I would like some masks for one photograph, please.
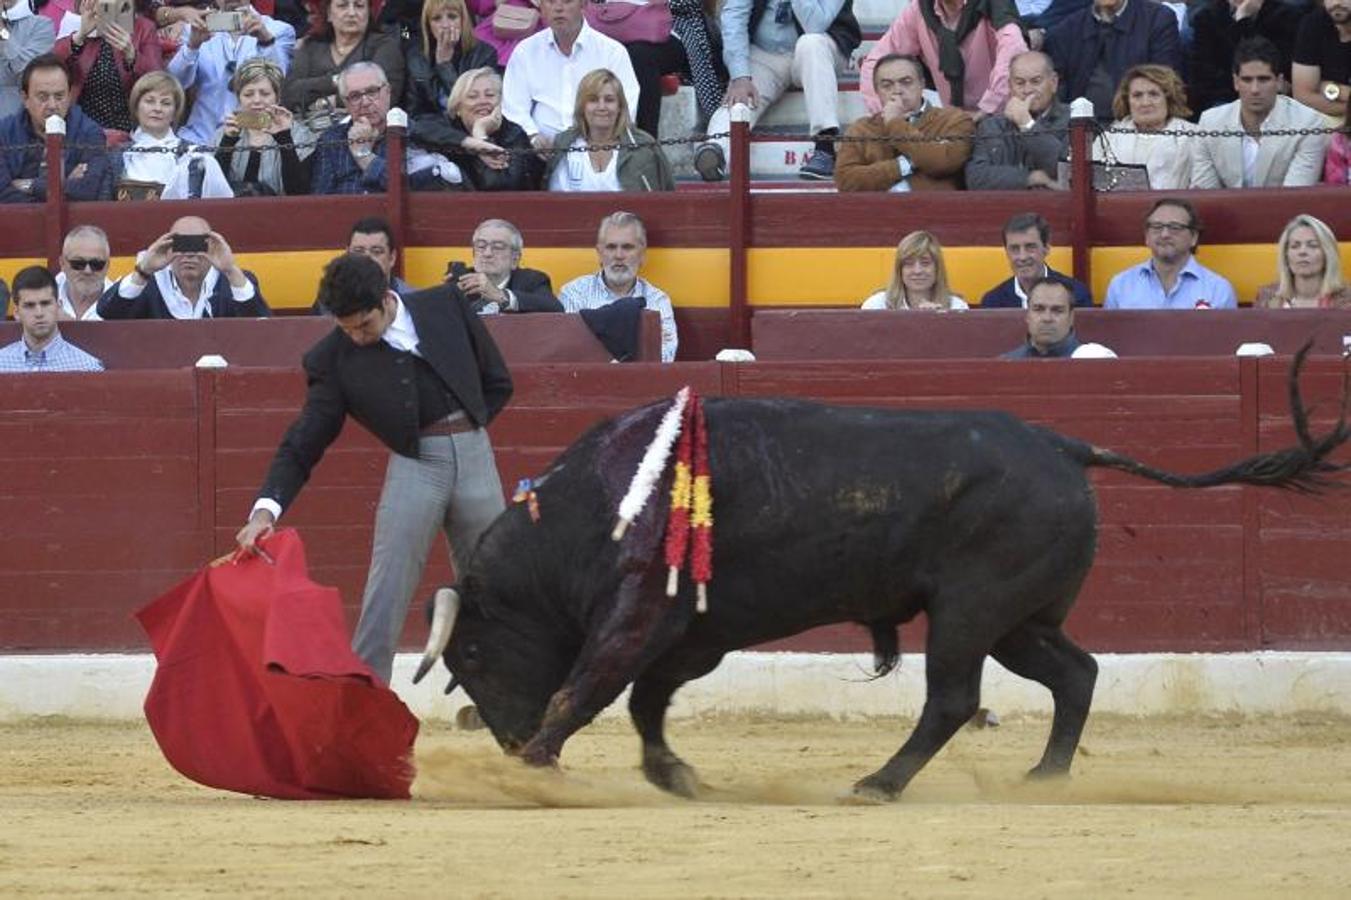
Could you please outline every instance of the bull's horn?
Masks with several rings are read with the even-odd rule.
[[[453,588],[441,588],[436,591],[433,600],[433,616],[426,648],[419,667],[412,680],[415,685],[428,673],[442,655],[449,642],[455,621],[461,606],[461,598]]]

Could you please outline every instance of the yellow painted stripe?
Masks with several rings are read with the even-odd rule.
[[[1228,279],[1234,288],[1240,304],[1248,304],[1255,300],[1259,288],[1278,279],[1278,265],[1275,241],[1269,244],[1202,245],[1197,252],[1198,262]],[[1108,285],[1115,274],[1148,259],[1148,249],[1143,246],[1131,247],[1105,247],[1092,249],[1093,290],[1095,298],[1100,305],[1105,299]],[[1339,246],[1341,264],[1344,276],[1351,271],[1351,242],[1341,242]]]
[[[6,258],[0,260],[0,276],[8,286],[12,282],[15,274],[25,268],[32,266],[45,266],[47,261],[43,258]]]

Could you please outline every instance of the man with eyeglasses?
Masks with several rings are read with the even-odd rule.
[[[47,194],[45,146],[46,121],[53,116],[65,119],[66,131],[63,149],[64,189],[66,198],[77,201],[111,199],[112,178],[103,129],[71,103],[69,76],[64,62],[52,54],[42,54],[24,66],[20,81],[24,109],[0,121],[0,203],[44,202]]]
[[[215,0],[219,11],[240,13],[241,27],[237,32],[210,32],[195,24],[165,68],[178,79],[184,90],[197,89],[189,120],[177,131],[178,137],[195,143],[208,144],[212,142],[225,117],[237,108],[237,98],[231,87],[231,81],[239,65],[255,57],[264,57],[276,63],[284,75],[289,69],[296,41],[295,30],[291,25],[258,12],[245,0]]]
[[[59,318],[66,320],[97,321],[101,319],[97,310],[98,299],[115,283],[107,277],[110,252],[108,237],[102,229],[91,225],[81,225],[71,230],[65,237],[60,261],[61,271],[55,277],[58,292]]]
[[[553,293],[550,276],[543,272],[518,267],[523,250],[523,241],[520,231],[510,222],[499,219],[487,219],[478,225],[471,239],[474,267],[466,268],[459,262],[449,263],[445,281],[455,286],[472,309],[480,314],[523,312],[564,312],[563,308]]]
[[[1154,203],[1145,218],[1145,242],[1151,253],[1151,258],[1116,275],[1110,283],[1104,305],[1108,309],[1196,309],[1237,308],[1237,300],[1233,287],[1226,279],[1199,264],[1193,255],[1201,229],[1199,218],[1191,203],[1182,198],[1163,198]]]
[[[19,271],[13,282],[15,315],[21,329],[20,340],[0,348],[0,373],[61,372],[98,372],[104,369],[100,360],[64,340],[59,331],[55,279],[44,267],[32,266]]]

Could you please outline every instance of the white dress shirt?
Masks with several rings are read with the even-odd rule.
[[[547,28],[521,41],[512,53],[505,72],[502,94],[502,116],[520,125],[530,137],[540,133],[550,139],[573,125],[578,82],[593,70],[607,68],[616,75],[623,87],[626,103],[631,115],[637,110],[639,87],[627,50],[621,43],[596,31],[584,22],[569,57],[558,48],[552,29]]]
[[[67,279],[64,271],[56,274],[55,279],[58,291],[57,296],[59,306],[65,313],[73,318],[77,318],[82,321],[102,321],[97,312],[97,298],[85,311],[83,315],[76,317],[74,305],[69,296],[67,288]],[[104,286],[105,291],[115,283],[111,280],[105,277]]]
[[[154,279],[169,312],[175,319],[198,319],[211,317],[209,299],[221,274],[217,269],[210,269],[203,280],[197,300],[192,300],[183,293],[170,267],[166,267],[154,273]],[[140,296],[147,286],[128,276],[118,281],[118,296],[124,299],[133,300]],[[244,287],[230,286],[234,302],[248,302],[255,297],[254,283],[246,278]]]

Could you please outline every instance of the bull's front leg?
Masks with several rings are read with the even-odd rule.
[[[610,616],[588,638],[566,681],[551,697],[539,729],[522,749],[521,757],[531,765],[552,765],[556,763],[565,742],[617,698],[651,660],[669,646],[673,629],[670,622],[663,623],[676,600],[665,596],[660,569],[647,569],[626,574],[620,582]]]

